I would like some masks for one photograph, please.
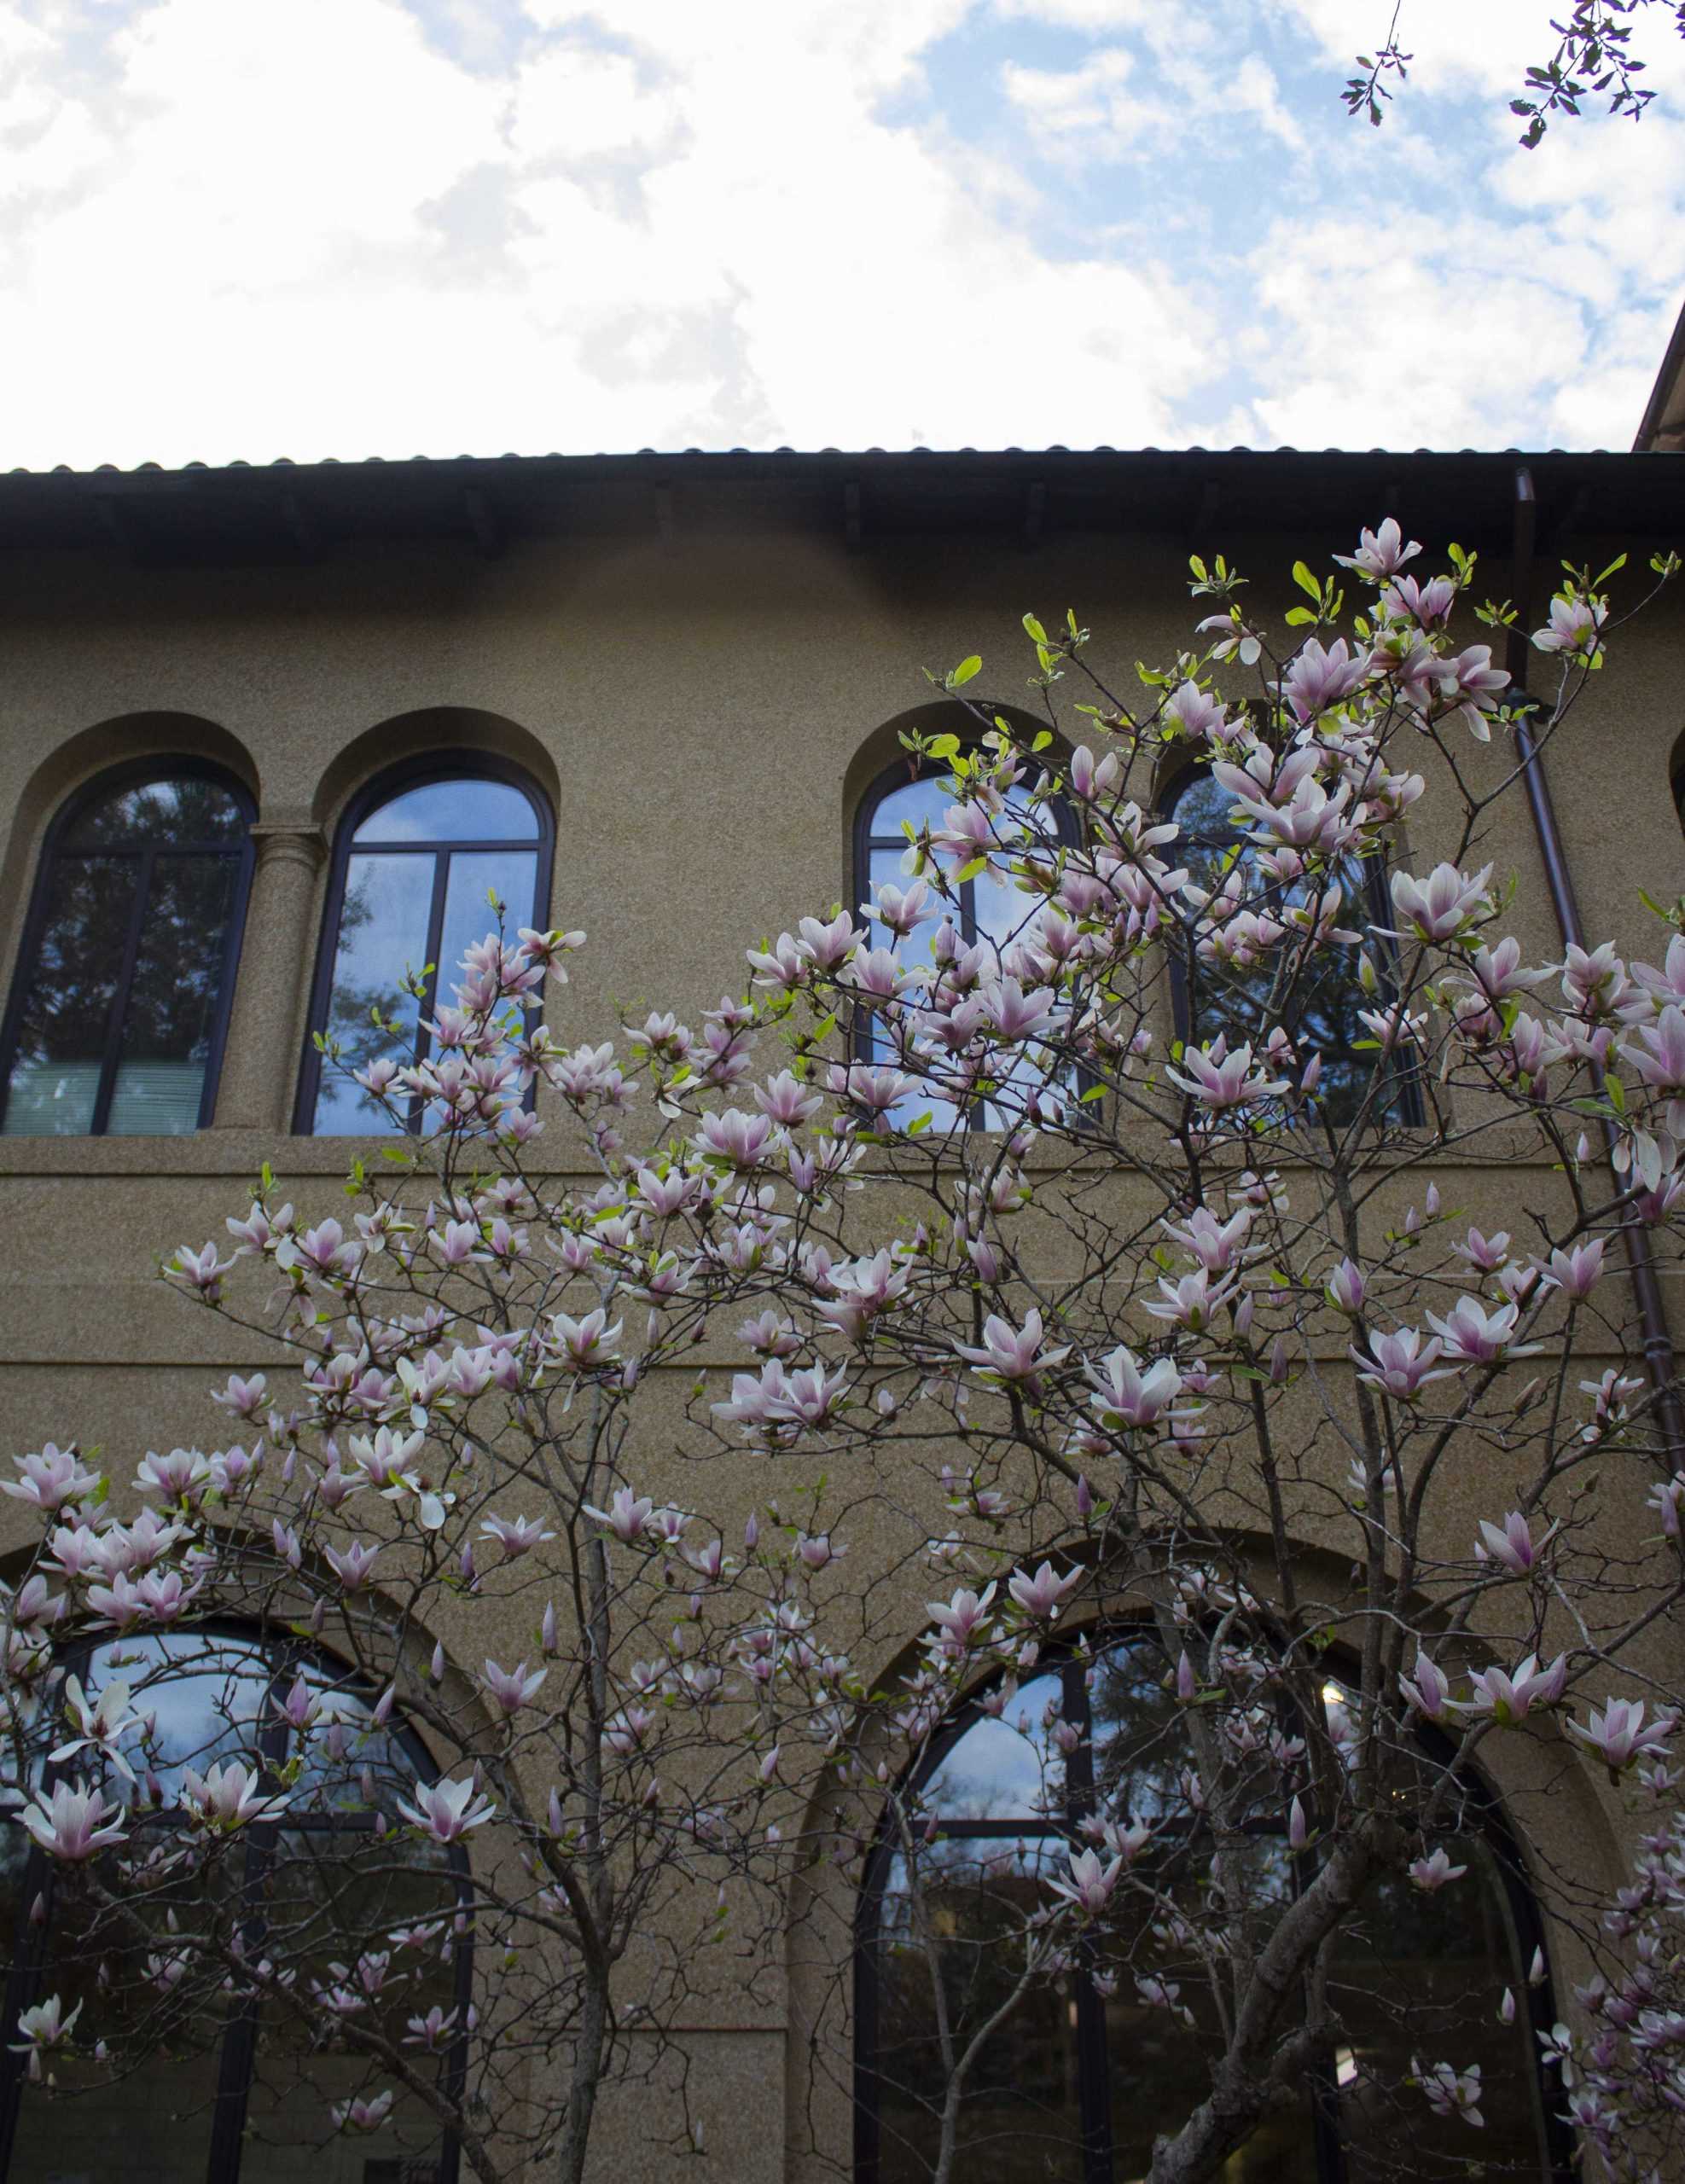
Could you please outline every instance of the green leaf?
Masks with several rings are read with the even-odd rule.
[[[1030,613],[1023,616],[1023,626],[1027,635],[1039,646],[1044,646],[1048,642],[1045,630],[1037,617]]]
[[[960,750],[959,739],[952,734],[944,733],[932,739],[927,746],[927,755],[935,760],[948,760],[956,757]]]
[[[1313,600],[1320,604],[1322,595],[1320,584],[1302,560],[1293,565],[1292,573],[1294,583]]]
[[[980,671],[983,664],[980,656],[973,654],[963,660],[952,672],[947,679],[950,688],[958,688],[973,679]]]
[[[978,857],[968,862],[954,877],[954,885],[962,885],[975,878],[984,871],[990,861],[985,854]]]
[[[1299,626],[1315,624],[1318,618],[1310,609],[1295,607],[1287,610],[1284,619],[1289,626]]]

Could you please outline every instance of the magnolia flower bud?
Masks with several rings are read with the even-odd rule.
[[[442,1682],[444,1673],[445,1661],[444,1651],[441,1641],[435,1644],[430,1667],[431,1680],[437,1683]]]

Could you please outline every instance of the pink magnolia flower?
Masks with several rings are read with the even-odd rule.
[[[124,1836],[125,1823],[120,1807],[106,1800],[98,1791],[90,1791],[79,1780],[73,1784],[57,1782],[49,1794],[41,1791],[20,1815],[23,1824],[38,1844],[51,1856],[73,1862],[84,1862]]]
[[[1281,682],[1282,695],[1301,723],[1343,700],[1359,687],[1369,672],[1372,655],[1365,650],[1351,648],[1343,636],[1326,648],[1315,637],[1307,640],[1290,663]]]
[[[1444,2117],[1461,2117],[1463,2121],[1479,2129],[1485,2126],[1479,2106],[1482,2094],[1480,2065],[1473,2065],[1460,2074],[1450,2062],[1440,2062],[1426,2070],[1413,2059],[1411,2069],[1412,2078],[1419,2085],[1436,2113]]]
[[[1405,1327],[1392,1333],[1372,1330],[1368,1338],[1368,1355],[1351,1345],[1347,1353],[1360,1369],[1358,1378],[1398,1400],[1414,1403],[1422,1387],[1429,1382],[1449,1375],[1449,1368],[1432,1368],[1443,1346],[1436,1338],[1424,1344],[1418,1330]]]
[[[957,1355],[980,1369],[1008,1382],[1026,1382],[1057,1365],[1070,1355],[1070,1345],[1043,1352],[1041,1348],[1044,1327],[1039,1309],[1031,1307],[1020,1330],[999,1315],[991,1315],[985,1323],[983,1347],[956,1345]]]
[[[774,1144],[774,1124],[767,1113],[752,1114],[733,1108],[704,1116],[700,1130],[693,1141],[698,1153],[742,1173],[763,1165]]]
[[[1537,1262],[1543,1287],[1558,1289],[1571,1300],[1583,1300],[1602,1275],[1605,1241],[1601,1237],[1574,1246],[1570,1251],[1553,1250],[1548,1265]]]
[[[1432,1893],[1467,1873],[1467,1867],[1453,1865],[1445,1850],[1442,1847],[1434,1850],[1431,1856],[1416,1860],[1409,1867],[1409,1875],[1414,1885],[1425,1892]]]
[[[202,1826],[216,1833],[230,1833],[251,1822],[274,1820],[288,1809],[290,1800],[284,1796],[265,1798],[259,1794],[259,1777],[239,1761],[211,1767],[204,1777],[190,1768],[185,1770],[179,1796],[180,1808]]]
[[[12,2044],[11,2053],[22,2053],[52,2048],[67,2041],[84,2005],[79,2000],[67,2017],[60,1997],[55,1994],[20,2014],[17,2030],[25,2036],[21,2043]]]
[[[1519,1306],[1512,1302],[1489,1312],[1473,1298],[1462,1296],[1447,1316],[1426,1313],[1427,1321],[1443,1342],[1444,1353],[1449,1359],[1472,1363],[1488,1363],[1506,1356],[1517,1358],[1537,1353],[1538,1345],[1512,1345],[1510,1339],[1519,1316]]]
[[[343,1549],[324,1548],[324,1559],[347,1593],[357,1591],[366,1583],[374,1563],[381,1550],[378,1543],[371,1546],[354,1539]]]
[[[1366,1294],[1366,1283],[1362,1271],[1348,1257],[1339,1263],[1328,1275],[1325,1287],[1325,1294],[1336,1310],[1354,1316],[1362,1311]]]
[[[606,1310],[600,1307],[578,1320],[559,1311],[549,1317],[552,1336],[569,1371],[582,1372],[619,1362],[614,1346],[622,1331],[622,1321],[607,1327]]]
[[[41,1450],[11,1459],[22,1477],[15,1481],[0,1481],[0,1493],[26,1502],[46,1514],[56,1512],[68,1502],[92,1491],[98,1484],[98,1475],[84,1468],[74,1447],[62,1449],[49,1441]]]
[[[84,1750],[93,1750],[112,1763],[130,1782],[136,1779],[133,1771],[119,1746],[125,1735],[142,1727],[142,1716],[127,1711],[131,1688],[125,1682],[113,1682],[104,1686],[92,1702],[88,1699],[79,1679],[73,1673],[66,1682],[66,1711],[78,1732],[73,1739],[55,1748],[49,1756],[53,1763],[62,1763]]]
[[[1172,1359],[1157,1359],[1143,1374],[1133,1352],[1121,1345],[1095,1366],[1086,1368],[1086,1376],[1097,1392],[1090,1399],[1091,1407],[1100,1414],[1103,1423],[1139,1428],[1153,1426],[1182,1391],[1185,1384]]]
[[[1559,595],[1551,602],[1548,625],[1531,633],[1534,648],[1548,653],[1595,654],[1599,647],[1599,632],[1607,616],[1607,606],[1602,601]]]
[[[1068,1879],[1049,1879],[1049,1886],[1089,1917],[1096,1916],[1106,1909],[1124,1862],[1121,1856],[1114,1857],[1109,1866],[1104,1865],[1096,1851],[1091,1849],[1069,1852],[1070,1872]]]
[[[1493,907],[1485,888],[1493,868],[1489,864],[1470,878],[1448,862],[1440,863],[1424,882],[1401,870],[1394,871],[1390,883],[1392,903],[1406,934],[1435,944],[1456,939],[1491,914]]]
[[[1289,1089],[1288,1079],[1270,1077],[1255,1068],[1252,1047],[1246,1043],[1230,1051],[1222,1033],[1206,1047],[1183,1046],[1181,1071],[1166,1064],[1164,1074],[1177,1087],[1204,1107],[1217,1112],[1224,1112],[1282,1095]]]
[[[1082,1581],[1083,1571],[1076,1570],[1061,1577],[1055,1573],[1050,1563],[1043,1560],[1032,1576],[1022,1570],[1014,1572],[1008,1580],[1008,1594],[1027,1617],[1037,1621],[1056,1620],[1065,1596]]]
[[[1481,1540],[1475,1545],[1475,1555],[1481,1560],[1490,1558],[1517,1576],[1525,1576],[1535,1567],[1543,1549],[1560,1527],[1554,1523],[1537,1542],[1532,1536],[1530,1520],[1519,1511],[1508,1512],[1501,1529],[1484,1519],[1480,1520]]]
[[[991,1582],[980,1594],[968,1589],[957,1589],[948,1604],[927,1602],[928,1611],[949,1645],[960,1650],[967,1647],[978,1633],[988,1628],[990,1609],[996,1588]]]
[[[386,2089],[371,2097],[358,2096],[332,2105],[330,2111],[335,2129],[339,2130],[370,2133],[380,2130],[386,2123],[394,2103],[394,2094],[391,2089]]]
[[[134,1484],[143,1495],[167,1504],[195,1504],[214,1484],[214,1470],[208,1458],[200,1450],[176,1448],[165,1455],[150,1450],[137,1468]]]
[[[402,2044],[434,2051],[449,2043],[455,2037],[458,2013],[455,2006],[447,2011],[434,2003],[424,2015],[412,2015],[407,2021],[407,2034]]]
[[[439,1843],[448,1844],[495,1816],[496,1805],[478,1792],[474,1779],[461,1782],[444,1780],[417,1789],[414,1805],[398,1799],[397,1809],[404,1818]]]
[[[1490,1716],[1499,1726],[1513,1726],[1527,1717],[1535,1709],[1548,1708],[1559,1703],[1566,1688],[1568,1671],[1566,1655],[1559,1655],[1548,1669],[1541,1669],[1536,1654],[1529,1653],[1511,1675],[1495,1666],[1471,1676],[1472,1697],[1468,1700],[1448,1702],[1455,1710],[1475,1716]]]
[[[1675,1137],[1685,1136],[1685,1011],[1671,1002],[1662,1011],[1653,1025],[1638,1026],[1636,1045],[1623,1042],[1618,1051],[1643,1081],[1658,1092],[1669,1095],[1666,1127]]]
[[[1437,1722],[1444,1718],[1448,1709],[1450,1685],[1438,1667],[1419,1645],[1414,1681],[1400,1676],[1400,1688],[1409,1703],[1426,1719]]]
[[[503,1716],[509,1718],[531,1702],[546,1679],[549,1671],[543,1668],[531,1675],[526,1673],[526,1662],[523,1660],[512,1670],[505,1670],[495,1661],[488,1658],[484,1664],[483,1687]]]
[[[1644,1703],[1610,1698],[1603,1710],[1591,1709],[1586,1728],[1571,1721],[1566,1725],[1567,1734],[1595,1751],[1609,1769],[1612,1777],[1626,1770],[1641,1757],[1665,1757],[1669,1740],[1679,1728],[1678,1716],[1665,1712],[1646,1725]]]
[[[832,1093],[880,1118],[918,1087],[916,1079],[894,1068],[858,1064],[851,1066],[832,1065],[828,1071],[828,1085]]]
[[[1395,576],[1403,565],[1421,551],[1419,541],[1404,542],[1397,519],[1386,517],[1375,531],[1361,529],[1358,551],[1352,556],[1334,555],[1335,561],[1362,575],[1377,581]]]
[[[583,1512],[625,1544],[633,1544],[642,1536],[654,1510],[651,1498],[637,1496],[631,1487],[621,1487],[615,1491],[607,1511],[586,1504]]]
[[[480,1527],[481,1535],[495,1540],[508,1560],[517,1560],[538,1545],[554,1538],[555,1535],[543,1525],[542,1519],[529,1519],[520,1516],[508,1519],[494,1516],[484,1519]]]
[[[230,1376],[224,1391],[212,1391],[212,1399],[240,1417],[248,1419],[255,1415],[264,1402],[266,1391],[266,1377],[259,1372],[247,1380],[236,1375]]]

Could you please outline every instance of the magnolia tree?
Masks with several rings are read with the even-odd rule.
[[[476,2176],[581,2175],[606,2085],[642,2077],[644,2128],[698,2152],[681,2028],[699,2003],[788,1967],[808,2001],[816,2158],[839,2164],[852,1897],[874,1903],[870,2099],[882,2177],[1013,2174],[1001,2080],[1031,2028],[1120,2011],[1150,2053],[1153,2184],[1214,2177],[1320,2087],[1321,2129],[1374,2123],[1367,2173],[1499,2173],[1515,2151],[1486,2121],[1548,2066],[1546,2100],[1612,2177],[1641,2178],[1668,2158],[1685,2092],[1675,1924],[1685,1886],[1672,1750],[1685,1476],[1670,1367],[1641,1353],[1632,1279],[1674,1259],[1685,1135],[1685,932],[1631,963],[1608,944],[1548,961],[1505,931],[1506,889],[1481,846],[1613,641],[1605,575],[1571,572],[1533,642],[1554,693],[1525,715],[1486,645],[1461,642],[1473,561],[1428,578],[1390,520],[1270,636],[1225,563],[1193,565],[1200,645],[1124,694],[1094,671],[1087,632],[1027,623],[1045,729],[974,704],[972,735],[909,736],[909,770],[947,778],[942,819],[911,827],[897,878],[751,950],[747,996],[570,1049],[539,1008],[582,934],[497,930],[462,965],[452,1003],[387,1014],[394,1054],[355,1072],[398,1134],[349,1180],[351,1223],[300,1217],[272,1188],[165,1272],[204,1309],[293,1358],[218,1390],[240,1444],[104,1463],[72,1444],[20,1455],[8,1491],[39,1540],[4,1609],[12,1799],[49,1879],[29,1908],[39,1980],[15,2036],[44,2104],[241,2027],[294,2073],[288,2129],[455,2138]],[[1492,1784],[1550,1931],[1470,2018],[1423,1961],[1491,1877]],[[985,1725],[1012,1794],[1002,1808],[953,1764],[955,1722]],[[1630,1873],[1605,1872],[1584,1848],[1596,1803],[1630,1827]]]

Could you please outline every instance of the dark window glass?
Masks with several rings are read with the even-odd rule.
[[[392,1128],[389,1116],[346,1074],[383,1055],[410,1064],[427,1052],[426,1025],[437,997],[447,1002],[464,950],[497,927],[490,895],[507,905],[507,931],[540,922],[548,888],[551,839],[549,815],[536,792],[514,779],[472,770],[458,772],[432,767],[425,776],[374,787],[349,816],[337,848],[311,1025],[339,1046],[339,1064],[324,1066],[313,1047],[306,1057],[299,1106],[299,1128],[315,1134],[373,1134]],[[407,985],[418,978],[424,982],[420,1001]]]
[[[938,915],[900,941],[876,919],[869,921],[873,948],[894,948],[904,967],[916,973],[933,973],[933,943],[944,925],[956,929],[964,947],[985,946],[996,961],[1032,926],[1037,904],[1010,878],[1011,855],[1004,851],[991,858],[984,871],[959,886],[957,906],[932,902]],[[857,903],[873,902],[873,885],[886,881],[904,888],[910,884],[901,866],[909,842],[904,824],[916,833],[939,826],[956,800],[940,773],[908,781],[905,766],[898,765],[875,782],[863,800],[856,822]],[[892,1119],[900,1127],[928,1112],[936,1132],[953,1128],[962,1105],[970,1127],[996,1129],[1004,1122],[1001,1104],[986,1098],[966,1101],[920,1090],[892,1111]],[[1050,847],[1072,836],[1068,816],[1062,808],[1034,804],[1026,788],[1014,787],[1006,793],[1008,817],[1002,831],[1014,834],[1028,821]],[[1011,1112],[1021,1112],[1021,1099],[1033,1087],[1045,1106],[1066,1097],[1056,1079],[1051,1088],[1022,1048],[1011,1080],[1020,1090]],[[862,1058],[889,1066],[898,1060],[892,1041],[878,1022],[868,1016],[859,1028]]]
[[[210,1120],[249,871],[251,804],[230,782],[178,762],[168,770],[96,783],[62,813],[44,849],[5,1031],[4,1135],[183,1135]]]
[[[1052,1903],[1047,1879],[1064,1874],[1090,1813],[1154,1829],[1141,1867],[1199,1928],[1211,1899],[1211,1845],[1182,1787],[1190,1755],[1181,1711],[1165,1693],[1157,1648],[1128,1639],[1044,1668],[996,1710],[975,1708],[934,1752],[919,1790],[940,1830],[914,1890],[903,1844],[886,1839],[871,1862],[859,1931],[857,2184],[923,2184],[937,2145],[944,2084],[936,1998],[939,1989],[956,2047],[991,2022],[1020,1969],[1027,1921]],[[1268,2119],[1222,2169],[1223,2184],[1393,2184],[1481,2175],[1542,2183],[1561,2177],[1564,2150],[1548,2120],[1526,2010],[1508,2028],[1498,2015],[1505,1987],[1524,1995],[1537,1926],[1507,1844],[1473,1791],[1454,1853],[1468,1873],[1438,1894],[1425,1895],[1402,1878],[1383,1881],[1343,1931],[1331,1988],[1342,2031],[1323,2086]],[[1156,1892],[1131,1925],[1128,1889],[1119,1890],[1104,1933],[1057,1977],[1044,1978],[984,2041],[972,2093],[962,2101],[959,2173],[1008,2184],[1068,2177],[1073,2184],[1130,2184],[1150,2169],[1154,2137],[1183,2120],[1208,2093],[1222,2026],[1207,1968],[1156,1916]],[[1248,1906],[1260,1937],[1293,1900],[1297,1879],[1282,1826],[1279,1778],[1271,1771],[1248,1797]],[[1415,2059],[1480,2062],[1485,2130],[1435,2117],[1409,2078]],[[1141,1991],[1137,1974],[1176,1989],[1174,2008]],[[1332,1682],[1324,1693],[1333,1717],[1345,1694]]]
[[[1328,1118],[1339,1124],[1356,1118],[1374,1083],[1379,1054],[1374,1032],[1361,1023],[1359,1011],[1385,1007],[1385,997],[1365,996],[1357,980],[1359,948],[1347,944],[1322,949],[1307,961],[1291,935],[1252,967],[1181,960],[1177,980],[1180,1035],[1207,1043],[1223,1034],[1231,1047],[1246,1042],[1258,1048],[1275,1025],[1281,1025],[1305,1052],[1322,1056],[1319,1097]],[[1372,923],[1386,924],[1373,866],[1354,855],[1311,884],[1285,885],[1270,880],[1257,864],[1258,849],[1230,817],[1235,800],[1207,770],[1184,775],[1165,799],[1165,810],[1183,829],[1174,852],[1194,885],[1211,894],[1220,895],[1226,878],[1239,871],[1246,907],[1287,924],[1316,896],[1338,889],[1341,900],[1333,921],[1342,929],[1366,935]],[[1415,1092],[1395,1064],[1386,1072],[1368,1111],[1376,1119],[1415,1120]],[[1392,966],[1385,942],[1370,941],[1368,952],[1384,973]]]
[[[55,2091],[32,2084],[9,2047],[0,2053],[0,2176],[6,2184],[91,2184],[119,2172],[147,2183],[356,2184],[386,2172],[409,2184],[450,2184],[458,2162],[425,2105],[401,2088],[383,2127],[370,2134],[336,2135],[328,2108],[392,2082],[315,2009],[307,2021],[267,2002],[259,2013],[203,1970],[171,1979],[172,1913],[181,1926],[298,1964],[298,1991],[332,1990],[366,1952],[387,1954],[386,1977],[359,2015],[401,2043],[410,2016],[467,2008],[468,1940],[457,1929],[462,1859],[393,1824],[396,1804],[428,1770],[398,1724],[375,1725],[369,1697],[327,1662],[241,1634],[200,1630],[102,1641],[79,1665],[89,1693],[119,1678],[130,1687],[131,1711],[156,1721],[148,1749],[128,1753],[138,1772],[148,1762],[164,1792],[163,1809],[139,1812],[131,1832],[166,1854],[182,1818],[175,1803],[187,1772],[239,1759],[290,1801],[280,1822],[255,1822],[229,1840],[223,1855],[171,1875],[166,1857],[141,1886],[125,1890],[126,1912],[141,1904],[141,1931],[55,1874],[17,1824],[0,1830],[0,1920],[9,1943],[9,2019],[49,1992],[86,2006],[84,2024],[110,2044],[111,2060],[55,2059]],[[282,1705],[300,1679],[317,1710],[307,1728],[290,1727]],[[101,1787],[132,1802],[135,1791],[107,1766]],[[454,2079],[462,2059],[453,2045],[438,2067]],[[47,1916],[32,1923],[22,1914],[39,1898]]]

